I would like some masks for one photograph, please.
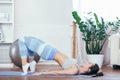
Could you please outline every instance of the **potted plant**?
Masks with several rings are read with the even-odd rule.
[[[76,11],[74,11],[73,10],[72,15],[75,20],[75,21],[78,25],[79,29],[82,33],[83,38],[82,38],[85,42],[85,46],[87,54],[92,55],[93,55],[92,57],[92,62],[93,60],[96,64],[97,63],[95,57],[94,59],[93,56],[96,56],[98,54],[103,58],[103,56],[103,55],[102,56],[99,54],[103,54],[101,53],[101,52],[106,41],[111,34],[113,32],[117,31],[117,30],[120,25],[120,21],[117,17],[117,21],[105,22],[103,18],[102,17],[99,19],[96,13],[92,13],[93,12],[88,13],[88,16],[90,16],[89,18],[87,17],[86,16],[84,22],[81,17],[80,17]],[[100,63],[100,64],[98,63],[98,64],[100,68],[102,65],[103,59],[102,59],[101,61],[100,58],[96,57],[98,60],[99,58],[98,62],[101,62]],[[92,14],[92,16],[90,15]]]

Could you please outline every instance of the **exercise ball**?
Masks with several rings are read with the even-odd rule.
[[[10,47],[9,51],[9,55],[12,62],[13,63],[17,66],[21,68],[22,68],[21,56],[20,56],[18,43],[18,39],[15,41],[14,41]],[[36,54],[34,55],[34,59],[37,63],[38,62],[40,58],[38,54]],[[29,61],[29,58],[27,56],[27,61]]]

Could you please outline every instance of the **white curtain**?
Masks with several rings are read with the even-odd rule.
[[[87,56],[85,48],[85,44],[83,40],[82,39],[82,35],[77,25],[76,28],[77,26],[76,30],[77,28],[76,33],[77,37],[76,42],[77,40],[77,45],[76,45],[78,48],[78,53],[77,60],[79,65],[80,65],[85,62],[87,61],[87,57],[85,56]]]

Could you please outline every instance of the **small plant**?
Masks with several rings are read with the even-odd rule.
[[[74,11],[73,10],[72,15],[79,27],[79,29],[82,33],[83,37],[82,39],[85,41],[86,49],[87,54],[101,54],[101,51],[106,41],[111,34],[112,32],[116,32],[118,29],[120,25],[120,21],[117,17],[117,21],[112,21],[114,22],[110,21],[112,22],[107,22],[105,23],[104,19],[102,17],[99,19],[96,13],[91,13],[91,12],[87,14],[89,15],[87,16],[90,16],[90,18],[86,17],[85,16],[85,21],[83,21],[81,17],[80,17],[76,11]],[[92,14],[92,18],[91,15],[91,14]]]

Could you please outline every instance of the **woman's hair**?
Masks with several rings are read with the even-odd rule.
[[[87,75],[97,74],[98,70],[99,72],[99,68],[98,64],[96,64],[90,67],[90,72],[84,74]]]
[[[90,67],[90,72],[88,73],[92,74],[96,74],[99,70],[99,68],[98,64],[93,65],[95,66]]]

